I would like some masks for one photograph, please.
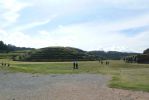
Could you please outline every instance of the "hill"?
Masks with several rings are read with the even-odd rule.
[[[18,56],[28,52],[31,50],[33,50],[33,48],[19,47],[13,46],[15,45],[7,44],[9,45],[6,44],[2,41],[0,41],[0,59],[12,59]]]
[[[88,53],[94,56],[96,56],[96,58],[106,59],[115,60],[119,60],[124,57],[136,55],[139,53],[128,53],[124,52],[110,51],[107,52],[103,51],[92,51],[88,52]]]
[[[65,61],[80,60],[84,60],[82,61],[89,60],[96,60],[101,59],[118,60],[125,57],[130,56],[139,55],[136,53],[129,53],[123,52],[111,51],[107,52],[103,51],[88,51],[88,52],[77,48],[69,47],[49,47],[38,49],[29,48],[23,47],[17,47],[13,45],[7,44],[9,45],[4,44],[3,41],[0,41],[0,59],[7,59],[7,58],[19,61]],[[145,53],[149,51],[147,50],[143,52]]]
[[[88,52],[77,48],[69,47],[46,47],[48,48],[43,48],[35,50],[33,50],[29,52],[25,53],[22,55],[17,56],[14,60],[27,61],[41,61],[39,62],[44,61],[72,61],[77,60],[81,61],[94,60],[102,59],[105,60],[103,59],[115,60],[120,59],[126,56],[135,55],[137,54],[135,53],[125,53],[113,51],[106,52],[102,51],[92,51]]]
[[[88,54],[87,53],[87,52],[80,49],[69,47],[46,47],[48,48],[43,48],[36,50],[32,50],[32,51],[20,56],[18,60],[25,61],[66,61],[81,60],[95,60],[94,57]]]

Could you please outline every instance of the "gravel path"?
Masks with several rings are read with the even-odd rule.
[[[12,73],[0,72],[0,100],[149,100],[149,93],[141,92],[135,92],[126,90],[112,89],[107,87],[107,84],[110,78],[106,76],[101,75],[89,74],[82,74],[62,75],[38,75],[19,73]]]

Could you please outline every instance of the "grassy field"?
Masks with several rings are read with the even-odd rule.
[[[72,62],[17,62],[5,60],[0,61],[1,62],[8,62],[12,65],[9,67],[0,67],[1,70],[7,70],[11,72],[20,72],[31,73],[52,74],[69,74],[86,73],[97,74],[99,73],[109,75],[112,77],[111,82],[110,80],[109,85],[110,87],[127,89],[136,90],[141,90],[149,92],[149,64],[129,64],[125,63],[122,61],[110,61],[110,65],[101,64],[97,61],[85,61],[79,62],[79,70],[74,70],[72,69],[73,65]]]

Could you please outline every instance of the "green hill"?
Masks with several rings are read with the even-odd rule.
[[[94,57],[88,54],[87,53],[87,52],[80,49],[69,47],[46,47],[48,48],[43,48],[36,50],[32,50],[32,52],[29,52],[19,57],[18,56],[18,60],[25,61],[66,61],[81,60],[94,60]]]
[[[49,47],[38,49],[28,48],[22,47],[18,47],[8,44],[9,45],[2,43],[4,42],[0,41],[0,59],[11,59],[19,61],[66,61],[81,60],[85,61],[86,60],[95,60],[102,59],[118,60],[122,58],[127,56],[131,56],[138,55],[137,53],[129,53],[113,51],[106,52],[104,51],[88,51],[88,52],[83,50],[71,47]],[[148,50],[147,50],[143,52],[146,53],[148,53]]]
[[[91,52],[83,51],[83,50],[71,47],[46,47],[48,48],[44,48],[33,50],[30,51],[20,55],[14,58],[16,59],[13,60],[26,61],[36,61],[40,62],[55,61],[72,61],[76,60],[83,61],[91,60],[106,59],[113,59],[115,60],[120,59],[126,56],[135,55],[137,54],[133,53],[125,53],[113,51],[108,52],[100,51],[89,51]]]
[[[31,51],[32,50],[16,50],[18,51],[13,51],[0,53],[0,59],[13,59],[17,58],[17,57],[25,54]]]
[[[15,45],[8,44],[8,45],[3,42],[4,41],[0,41],[0,59],[12,59],[20,55],[23,55],[25,53],[30,52],[28,51],[33,50],[33,48],[19,47],[13,46]]]

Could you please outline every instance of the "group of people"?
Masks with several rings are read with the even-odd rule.
[[[105,62],[101,60],[99,60],[99,63],[103,64],[106,63],[104,64],[109,65],[111,63],[109,61],[105,61]]]
[[[77,61],[74,61],[73,64],[73,69],[79,69],[79,66]]]
[[[73,64],[73,69],[79,69],[79,65],[77,61],[74,61]],[[107,61],[99,60],[99,61],[100,64],[104,64],[109,65],[110,63],[110,62],[106,60]]]
[[[3,63],[3,61],[0,65],[5,67],[9,67],[11,65],[8,63]]]

